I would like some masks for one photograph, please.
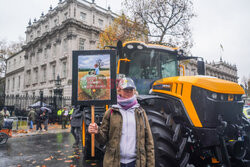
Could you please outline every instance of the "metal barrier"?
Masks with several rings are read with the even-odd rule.
[[[20,116],[16,117],[10,117],[10,119],[13,119],[12,130],[28,130],[28,121],[29,123],[28,117],[23,117]]]

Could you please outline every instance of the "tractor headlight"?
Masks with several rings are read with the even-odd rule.
[[[212,93],[211,96],[213,99],[217,99],[218,96],[217,93]]]
[[[133,49],[135,47],[131,44],[130,44],[128,45],[127,46],[128,49]]]
[[[224,95],[221,94],[220,99],[221,100],[223,101],[224,99]]]
[[[142,45],[138,45],[137,48],[137,49],[141,49],[139,50],[143,49],[143,46]]]

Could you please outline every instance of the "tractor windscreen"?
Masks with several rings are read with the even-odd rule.
[[[146,49],[144,50],[136,50],[132,52],[131,51],[129,55],[125,55],[131,60],[127,65],[126,76],[128,76],[132,78],[135,82],[139,94],[148,94],[151,86],[154,81],[158,79],[163,78],[169,77],[178,75],[177,74],[177,59],[175,54],[166,51],[153,49]]]

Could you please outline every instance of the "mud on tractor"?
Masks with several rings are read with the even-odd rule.
[[[160,45],[146,44],[142,42],[133,41],[122,44],[120,41],[115,49],[117,50],[117,72],[133,79],[136,85],[138,93],[138,101],[145,110],[149,120],[152,132],[154,138],[156,166],[163,167],[171,167],[186,166],[191,163],[195,166],[247,166],[245,162],[250,158],[249,145],[249,123],[242,113],[243,103],[241,96],[245,93],[239,84],[232,82],[212,77],[202,75],[192,76],[180,76],[180,60],[190,59],[190,57],[185,56],[176,48],[172,48]],[[91,146],[91,137],[87,132],[87,128],[91,121],[90,109],[87,107],[81,107],[84,112],[84,117],[82,129],[82,140],[86,159],[90,158]],[[107,107],[104,106],[95,108],[95,122],[100,126],[103,115]],[[95,159],[102,159],[106,147],[95,142]],[[204,67],[204,62],[198,60],[198,70],[201,74],[205,74]]]

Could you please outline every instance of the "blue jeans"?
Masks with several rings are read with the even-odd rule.
[[[31,119],[30,124],[30,129],[33,129],[33,121]]]
[[[126,164],[120,163],[120,167],[135,167],[136,163],[136,161],[132,161],[132,162]]]

